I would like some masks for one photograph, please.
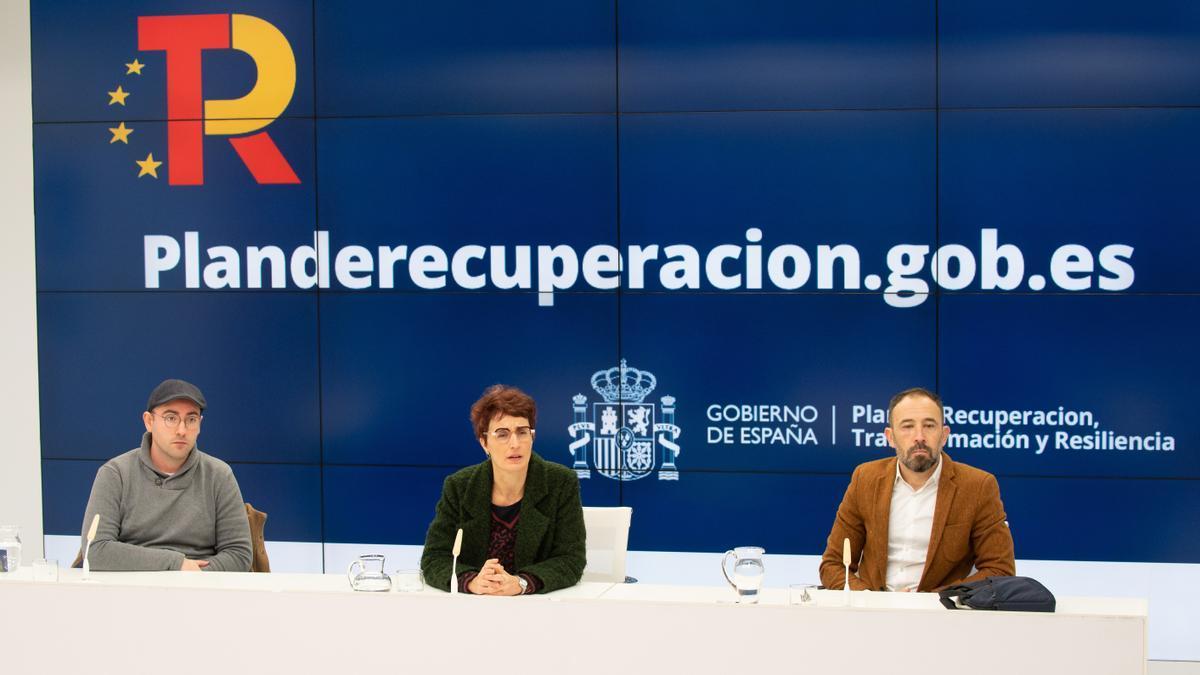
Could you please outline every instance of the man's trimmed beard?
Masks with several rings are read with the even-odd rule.
[[[902,461],[905,467],[914,472],[919,473],[923,473],[935,467],[940,459],[940,453],[935,450],[923,442],[916,442],[909,449],[905,451]],[[913,451],[919,448],[924,450],[929,454],[920,456],[913,456]]]

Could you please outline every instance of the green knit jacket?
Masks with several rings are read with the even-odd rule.
[[[506,570],[509,574],[530,573],[542,581],[541,593],[572,586],[580,581],[586,562],[586,536],[578,478],[572,470],[564,466],[546,461],[535,453],[530,457],[514,552],[515,570]],[[493,473],[490,461],[486,460],[479,464],[462,469],[446,478],[433,520],[428,529],[420,566],[426,583],[442,590],[449,590],[452,558],[451,553],[457,529],[463,528],[463,541],[456,572],[478,571],[486,560],[491,530]]]

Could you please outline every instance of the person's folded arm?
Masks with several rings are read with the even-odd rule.
[[[88,562],[90,569],[98,571],[155,571],[180,569],[185,557],[182,553],[167,549],[145,547],[118,541],[120,535],[122,480],[119,471],[110,464],[105,464],[98,470],[87,505],[81,535],[81,551],[87,547],[87,535],[95,514],[100,515],[96,536],[88,552]]]
[[[549,554],[546,559],[512,572],[513,574],[533,576],[535,584],[539,586],[534,592],[548,592],[575,585],[581,579],[586,563],[586,528],[584,522],[578,478],[574,479],[564,487],[555,506],[555,537]]]
[[[989,577],[1015,575],[1015,559],[1013,539],[1008,525],[997,482],[994,476],[989,475],[985,482],[977,511],[972,526],[971,539],[976,558],[974,564],[975,572],[963,579],[948,585],[954,585],[976,581]]]
[[[864,522],[855,499],[859,476],[856,469],[850,483],[838,508],[835,518],[820,565],[819,573],[823,587],[831,589],[843,589],[846,581],[845,567],[843,563],[843,543],[846,538],[850,538],[852,558],[849,581],[851,590],[867,590],[868,586],[858,575],[858,564],[865,541],[866,531]]]
[[[425,583],[432,587],[449,591],[453,545],[457,533],[461,510],[461,495],[456,494],[449,478],[443,482],[443,489],[435,510],[435,516],[428,529],[420,564]],[[460,558],[457,569],[460,582],[459,591],[465,590],[465,579],[468,574],[472,577],[479,572],[480,567],[465,564]]]
[[[231,470],[226,469],[218,482],[216,489],[217,512],[216,517],[216,554],[209,559],[204,571],[225,571],[250,572],[252,562],[252,548],[249,523],[240,489]]]

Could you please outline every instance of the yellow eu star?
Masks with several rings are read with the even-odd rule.
[[[116,103],[125,106],[125,99],[129,96],[128,92],[123,91],[122,87],[119,85],[115,91],[107,92],[110,97],[109,105]]]
[[[134,130],[125,126],[124,122],[121,122],[117,128],[111,128],[107,129],[113,134],[110,144],[114,143],[119,141],[128,145],[128,136]]]
[[[158,178],[157,173],[157,168],[163,163],[160,161],[155,161],[152,153],[148,153],[146,160],[135,160],[135,162],[140,168],[138,175],[139,178],[148,174],[154,178]]]
[[[132,63],[126,63],[127,69],[127,74],[133,74],[142,75],[142,69],[145,64],[140,63],[136,57]]]

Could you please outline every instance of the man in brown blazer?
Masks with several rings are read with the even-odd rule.
[[[934,591],[952,585],[989,577],[1015,574],[1014,548],[995,476],[952,459],[942,451],[951,431],[944,423],[941,399],[931,391],[917,387],[897,394],[889,403],[889,423],[884,433],[896,456],[858,465],[839,507],[820,566],[821,581],[827,588],[842,589],[846,581],[842,542],[848,537],[851,545],[850,586],[852,590]]]

